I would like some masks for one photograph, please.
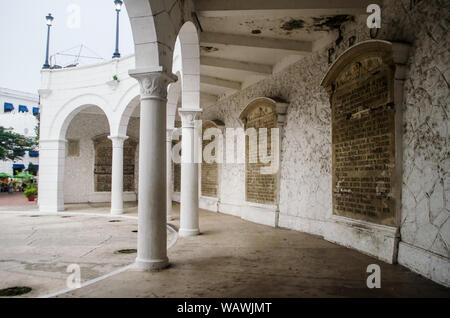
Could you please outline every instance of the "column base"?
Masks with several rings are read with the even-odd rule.
[[[193,236],[199,235],[200,233],[199,229],[179,229],[178,235],[182,237]]]
[[[119,215],[123,214],[123,209],[111,209],[110,214],[113,215]]]
[[[169,261],[167,257],[164,259],[142,259],[136,258],[135,263],[135,268],[139,270],[147,271],[160,270],[165,268],[169,266]]]

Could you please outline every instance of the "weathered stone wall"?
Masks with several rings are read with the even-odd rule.
[[[282,152],[280,190],[280,213],[295,217],[301,215],[302,217],[321,220],[331,211],[331,142],[330,109],[326,92],[320,86],[320,82],[328,67],[326,53],[322,52],[305,58],[300,62],[275,75],[231,96],[204,110],[204,119],[217,119],[224,121],[226,127],[243,127],[238,119],[239,115],[244,108],[252,99],[263,96],[272,97],[279,97],[290,102],[287,112],[287,119],[283,141],[281,146]],[[222,179],[220,199],[222,203],[239,206],[245,201],[245,164],[231,164],[223,163],[221,167]]]
[[[449,88],[450,69],[448,65],[450,41],[447,30],[450,12],[450,3],[446,1],[422,1],[411,7],[409,0],[393,1],[384,1],[382,16],[382,26],[376,38],[381,40],[410,42],[412,49],[408,64],[409,74],[405,84],[403,112],[404,129],[403,144],[403,173],[401,231],[401,240],[408,243],[445,257],[450,257],[450,217],[449,196],[450,184],[449,117],[450,111]],[[262,96],[279,97],[290,102],[284,136],[282,143],[280,191],[280,225],[286,227],[323,235],[327,228],[327,220],[332,211],[331,188],[331,137],[330,104],[326,92],[319,86],[330,65],[349,45],[349,39],[354,37],[356,43],[370,39],[365,17],[341,24],[342,39],[335,33],[337,41],[324,49],[303,59],[280,72],[204,109],[203,119],[221,119],[227,127],[242,127],[238,116],[251,99]],[[245,200],[245,164],[221,164],[221,185],[220,202],[237,213]],[[328,50],[331,46],[335,52],[329,55]]]
[[[404,127],[403,144],[404,148],[403,157],[403,173],[401,233],[401,240],[413,245],[449,258],[450,254],[450,99],[449,91],[450,71],[449,61],[450,57],[450,39],[448,31],[448,26],[450,18],[450,1],[424,1],[414,13],[405,17],[402,23],[403,29],[401,33],[414,45],[409,64],[409,76],[405,84]]]

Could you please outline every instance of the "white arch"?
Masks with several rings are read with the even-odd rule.
[[[74,117],[80,112],[88,107],[95,106],[101,109],[107,118],[110,129],[111,127],[111,120],[112,116],[106,100],[102,97],[98,95],[89,93],[77,96],[71,99],[62,106],[51,119],[50,124],[47,128],[44,126],[41,132],[41,139],[55,139],[64,140],[68,126]]]
[[[119,116],[115,115],[116,121],[112,123],[111,130],[111,135],[116,136],[126,136],[129,122],[131,115],[134,111],[136,107],[140,104],[140,96],[139,85],[137,82],[135,85],[131,86],[128,90],[122,97],[115,107],[115,113],[120,114]]]
[[[109,130],[111,126],[110,119],[110,115],[107,111],[105,100],[98,96],[90,94],[85,94],[72,99],[63,106],[52,119],[48,129],[41,129],[41,132],[46,131],[45,135],[41,134],[39,147],[40,155],[39,194],[38,203],[41,212],[55,212],[64,210],[64,187],[65,151],[65,141],[67,130],[73,118],[83,110],[89,107],[95,107],[101,110],[106,117]],[[49,132],[54,132],[53,136]]]
[[[175,44],[173,72],[175,73],[179,71],[181,74],[182,100],[182,108],[195,109],[200,109],[200,55],[199,48],[200,48],[198,35],[196,27],[192,22],[188,21],[181,28]]]
[[[171,70],[172,66],[173,47],[175,42],[179,23],[182,19],[181,14],[183,8],[183,2],[177,1],[155,0],[125,0],[125,3],[130,21],[135,46],[136,62],[136,69],[142,69],[163,66],[167,70]]]

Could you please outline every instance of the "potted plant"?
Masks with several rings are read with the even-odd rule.
[[[34,201],[36,196],[38,192],[37,187],[33,184],[31,184],[25,189],[24,194],[27,197],[28,201]]]
[[[116,74],[112,76],[112,80],[106,82],[106,84],[110,86],[113,90],[117,89],[118,85],[119,85],[120,81],[117,75]]]

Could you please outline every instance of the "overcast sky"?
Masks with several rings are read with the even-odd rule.
[[[86,46],[97,54],[106,59],[111,59],[115,46],[115,23],[116,15],[113,0],[1,0],[0,21],[0,87],[36,93],[40,85],[40,71],[45,60],[45,53],[47,30],[45,16],[51,12],[55,19],[51,28],[50,47],[50,55],[63,51],[82,44]],[[120,52],[123,56],[134,52],[131,29],[125,6],[123,6],[120,16]],[[56,56],[56,61],[64,66],[76,58]],[[101,60],[83,59],[83,63],[94,63]],[[82,55],[96,56],[91,52],[85,50]],[[77,19],[78,7],[80,13]]]

